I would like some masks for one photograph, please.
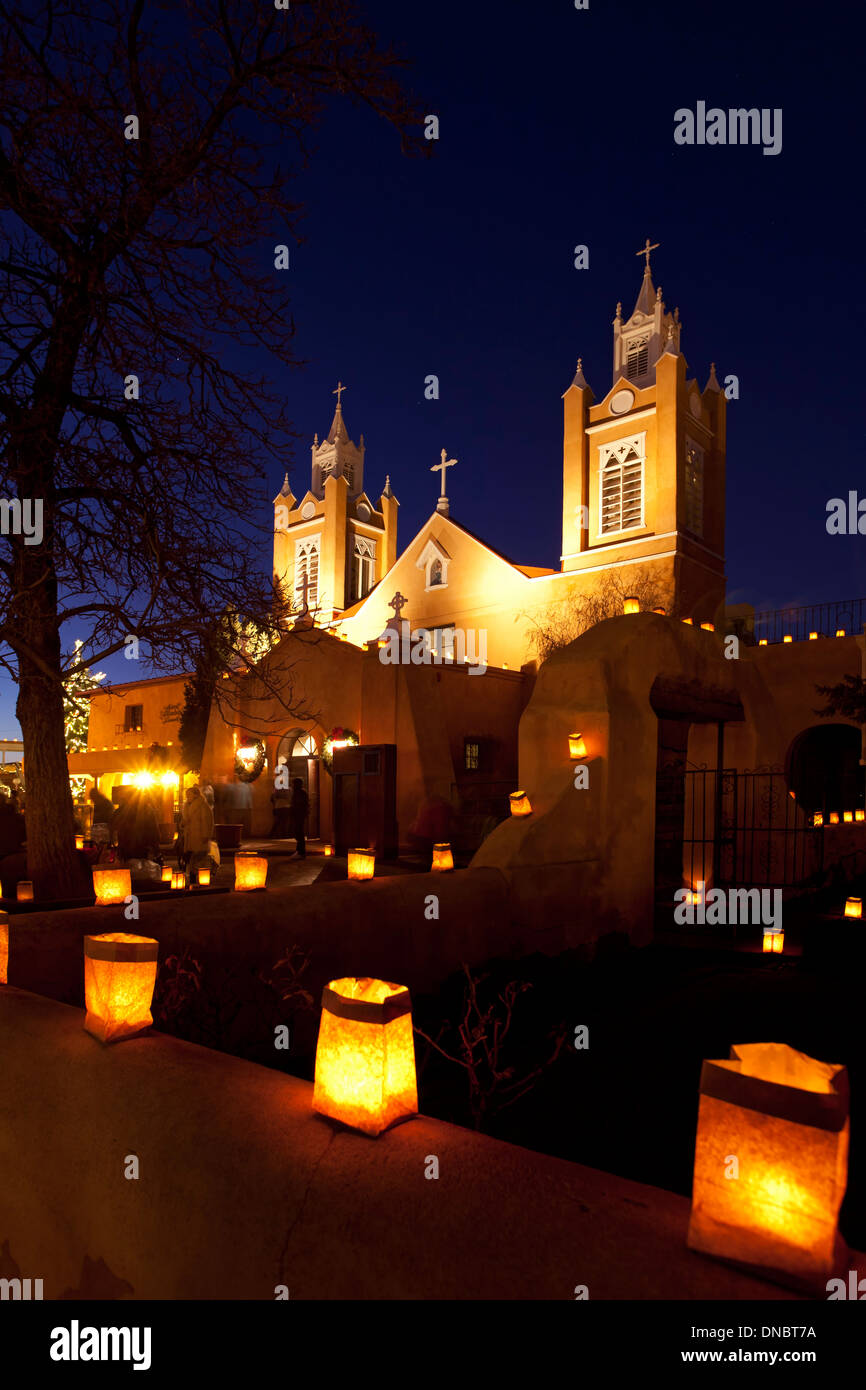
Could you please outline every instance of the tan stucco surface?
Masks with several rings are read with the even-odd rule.
[[[311,1085],[165,1036],[148,1035],[106,1048],[84,1032],[82,1012],[10,987],[0,993],[0,1241],[6,1276],[43,1278],[46,1300],[84,1289],[84,1296],[144,1299],[274,1299],[276,1286],[285,1285],[292,1299],[574,1299],[576,1285],[586,1285],[591,1299],[788,1299],[793,1295],[687,1250],[688,1202],[682,1197],[505,1144],[422,1116],[372,1140],[311,1113]],[[129,1154],[139,1158],[139,1178],[124,1177]],[[424,1178],[432,1154],[439,1162],[439,1179]],[[866,1268],[864,1257],[852,1254],[851,1267]]]

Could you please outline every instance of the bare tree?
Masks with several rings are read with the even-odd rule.
[[[64,626],[86,639],[78,658],[89,665],[133,645],[161,670],[190,669],[197,637],[226,606],[264,624],[271,613],[271,581],[255,565],[256,515],[263,515],[263,480],[290,443],[291,428],[259,365],[268,354],[288,365],[293,326],[282,272],[297,238],[298,206],[290,194],[291,179],[307,159],[306,134],[334,95],[371,109],[393,124],[409,151],[422,129],[398,82],[399,60],[357,22],[348,0],[295,1],[289,11],[258,0],[42,0],[0,1],[0,415],[4,532],[0,554],[0,661],[16,680],[27,771],[28,871],[41,898],[70,892],[77,873],[64,741]]]
[[[610,571],[602,575],[595,587],[586,594],[571,595],[530,616],[533,625],[532,642],[541,663],[554,652],[570,644],[595,624],[623,613],[625,597],[638,599],[641,612],[661,608],[672,615],[672,590],[648,570],[642,568],[631,572],[625,580],[617,571]]]
[[[461,1067],[465,1073],[474,1128],[481,1129],[487,1120],[521,1099],[556,1061],[566,1041],[565,1024],[554,1025],[544,1040],[545,1056],[522,1066],[509,1058],[509,1037],[518,998],[533,987],[526,981],[510,981],[499,991],[486,973],[474,974],[464,961],[462,968],[466,980],[462,1004],[462,1017],[457,1025],[448,1020],[441,1023],[436,1039],[416,1026],[413,1031],[445,1059]],[[441,1045],[442,1038],[455,1034],[453,1053]]]

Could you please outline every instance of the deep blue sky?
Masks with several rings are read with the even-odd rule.
[[[591,0],[589,11],[575,11],[571,0],[527,4],[448,0],[426,5],[367,0],[361,6],[374,28],[412,58],[408,83],[442,125],[432,161],[405,160],[390,129],[371,115],[336,106],[320,130],[313,165],[296,187],[307,209],[304,244],[291,252],[296,352],[308,365],[282,374],[292,416],[302,436],[288,466],[296,494],[309,484],[309,440],[329,427],[338,377],[348,385],[343,408],[352,438],[367,437],[366,487],[376,497],[388,472],[401,504],[399,546],[405,546],[435,506],[438,478],[429,472],[444,445],[460,462],[447,479],[453,517],[521,563],[558,566],[561,521],[561,398],[580,355],[597,398],[610,388],[613,315],[618,298],[631,313],[644,265],[634,254],[647,237],[661,243],[652,268],[669,308],[679,305],[688,370],[704,386],[711,362],[740,379],[740,397],[728,409],[727,560],[729,597],[765,607],[866,595],[866,537],[829,537],[825,531],[826,500],[866,484],[862,463],[863,263],[866,253],[858,192],[862,127],[860,58],[844,6],[641,4]],[[679,147],[673,142],[674,110],[709,105],[783,108],[783,152],[770,158],[757,147]],[[9,688],[0,702],[0,732],[17,735]],[[589,245],[590,270],[573,269],[573,246]],[[440,401],[424,401],[424,377],[440,377]]]

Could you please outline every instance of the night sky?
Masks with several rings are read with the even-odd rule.
[[[366,0],[362,7],[373,28],[412,59],[407,79],[423,110],[440,117],[440,137],[431,160],[406,160],[392,130],[372,115],[335,104],[319,132],[314,159],[295,190],[307,208],[303,244],[291,251],[296,353],[307,365],[287,372],[278,369],[300,437],[287,467],[299,497],[309,484],[309,441],[329,429],[338,378],[349,386],[342,403],[350,434],[367,440],[366,491],[377,498],[388,472],[401,505],[398,544],[403,549],[435,507],[439,479],[429,471],[443,446],[460,461],[447,478],[452,516],[519,563],[559,567],[561,519],[562,395],[580,357],[597,400],[610,389],[614,306],[630,315],[640,286],[644,240],[660,242],[651,266],[669,309],[679,305],[688,372],[704,385],[713,359],[720,379],[735,372],[741,395],[728,408],[727,565],[729,598],[763,608],[866,595],[866,536],[830,537],[825,528],[827,499],[866,485],[860,454],[864,237],[858,196],[862,89],[859,50],[846,26],[851,10],[830,6],[591,3],[587,12],[564,0],[532,5],[441,0],[433,6]],[[709,106],[783,108],[783,147],[776,157],[751,147],[682,147],[673,143],[674,111],[702,101]],[[0,733],[15,737],[14,692],[6,683],[0,701]],[[572,268],[576,244],[589,246],[590,269]],[[424,378],[439,376],[440,400],[424,400]],[[130,676],[128,662],[105,667],[119,679]],[[269,479],[268,502],[283,479]]]

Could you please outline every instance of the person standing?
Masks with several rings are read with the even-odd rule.
[[[210,862],[210,843],[214,833],[214,814],[199,786],[192,786],[187,789],[185,806],[183,812],[183,840],[188,872],[192,874],[207,861]]]
[[[300,859],[305,859],[306,855],[305,834],[305,828],[309,805],[309,799],[301,778],[295,778],[293,782],[292,801],[289,809],[291,832],[296,839],[296,851]]]
[[[93,806],[93,823],[91,829],[91,839],[94,844],[107,845],[112,844],[112,824],[114,820],[116,809],[113,802],[103,795],[94,784],[89,793],[89,799]]]

